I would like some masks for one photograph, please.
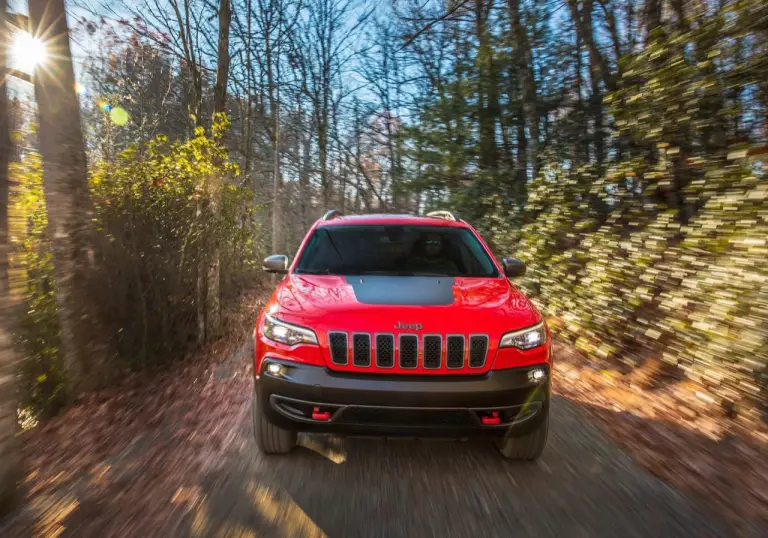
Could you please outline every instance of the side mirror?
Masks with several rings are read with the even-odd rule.
[[[263,270],[269,273],[274,273],[283,274],[287,273],[288,267],[288,256],[277,254],[279,255],[272,255],[264,259],[263,264]]]
[[[509,278],[513,278],[521,276],[526,273],[526,266],[524,262],[518,259],[514,258],[503,258],[503,265],[505,276]]]

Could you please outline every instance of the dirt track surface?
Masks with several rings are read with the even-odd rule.
[[[541,536],[596,537],[725,536],[714,521],[701,512],[686,499],[643,470],[584,422],[577,409],[559,397],[555,403],[549,448],[539,462],[532,464],[503,462],[493,447],[477,442],[353,439],[306,437],[302,441],[315,449],[301,448],[289,457],[261,457],[247,441],[233,454],[228,472],[211,476],[204,483],[207,501],[189,516],[186,530],[198,536],[233,535],[248,531],[256,536],[289,536],[410,537]]]
[[[39,469],[28,481],[31,492],[26,507],[0,526],[0,536],[134,536],[144,538],[152,536],[367,537],[508,537],[513,536],[604,537],[728,536],[714,516],[643,469],[594,428],[574,405],[559,397],[554,400],[549,446],[538,463],[504,462],[493,447],[479,442],[353,439],[302,435],[302,446],[286,457],[260,456],[251,437],[249,351],[246,346],[225,363],[169,379],[176,389],[163,389],[165,380],[147,392],[161,399],[134,411],[147,396],[139,393],[110,407],[105,419],[89,415],[72,430],[71,411],[28,443],[34,454],[56,442],[62,445],[52,456],[35,462]],[[97,437],[87,433],[101,421],[112,425],[126,414],[135,417],[129,425]],[[127,436],[127,440],[114,441],[116,435]],[[89,450],[86,460],[76,459]]]

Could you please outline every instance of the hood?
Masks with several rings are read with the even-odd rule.
[[[397,324],[420,325],[422,333],[501,333],[533,325],[542,318],[528,299],[504,278],[467,278],[408,276],[345,276],[289,274],[281,282],[269,306],[277,316],[287,321],[323,330],[335,330],[392,332]]]

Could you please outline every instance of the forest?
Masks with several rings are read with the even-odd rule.
[[[307,228],[329,208],[346,213],[415,213],[447,208],[475,225],[497,256],[514,255],[528,263],[528,273],[518,284],[546,314],[559,339],[628,371],[652,364],[659,383],[689,381],[731,416],[765,417],[768,409],[768,4],[763,0],[325,0],[121,0],[106,2],[29,0],[29,8],[0,0],[2,89],[0,96],[0,200],[3,210],[1,241],[0,480],[13,473],[16,432],[59,414],[86,394],[111,385],[126,372],[160,369],[227,334],[222,318],[246,291],[265,283],[260,260],[273,253],[294,254]],[[15,26],[47,41],[46,57],[28,73],[14,59]]]

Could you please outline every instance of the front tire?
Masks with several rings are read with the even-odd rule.
[[[293,431],[285,430],[276,426],[269,421],[262,411],[255,394],[254,394],[252,406],[252,416],[255,440],[260,451],[264,454],[287,454],[296,446],[297,438],[297,433]]]
[[[544,418],[535,429],[519,437],[513,437],[508,435],[498,442],[498,447],[500,452],[505,459],[515,460],[532,461],[538,459],[541,455],[547,443],[549,419],[549,410],[546,408]]]

